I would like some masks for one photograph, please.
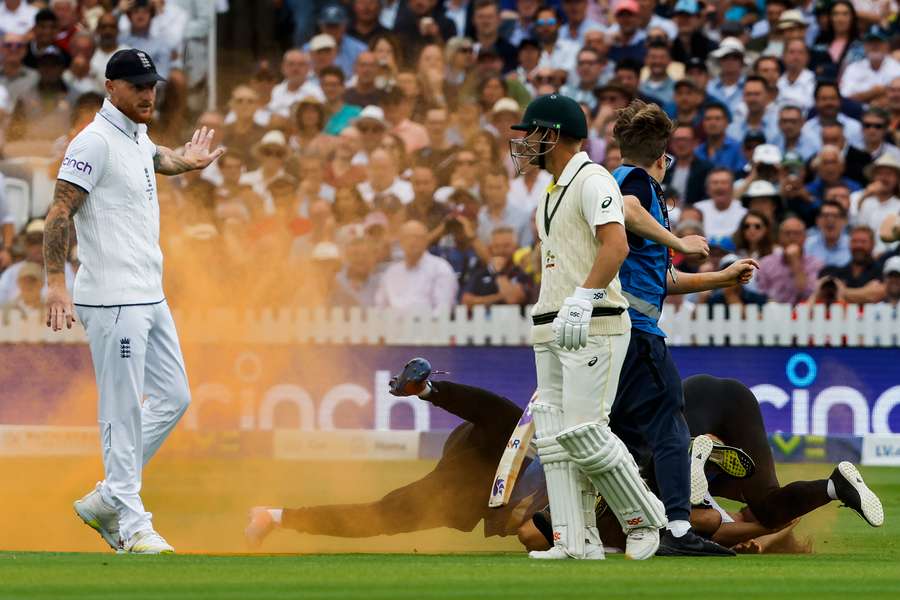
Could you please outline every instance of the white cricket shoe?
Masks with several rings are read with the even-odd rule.
[[[568,554],[562,546],[554,546],[549,549],[544,551],[533,551],[529,552],[529,558],[540,560],[559,560],[572,559],[573,557]]]
[[[94,489],[83,497],[73,503],[74,510],[84,523],[99,533],[106,543],[115,551],[119,551],[123,548],[119,533],[119,521],[117,511],[103,500],[100,493],[101,483],[97,483]]]
[[[585,544],[585,554],[583,558],[585,560],[605,560],[605,554],[603,546],[601,545],[590,543],[589,542]]]
[[[249,517],[249,523],[245,529],[244,533],[248,546],[254,549],[259,547],[271,531],[275,529],[276,525],[267,507],[254,507],[250,510]]]
[[[884,522],[884,513],[882,504],[878,496],[867,487],[856,467],[851,462],[843,461],[835,469],[830,478],[833,484],[837,497],[843,504],[856,512],[873,527],[881,527]]]
[[[136,554],[171,554],[176,553],[174,549],[165,539],[152,529],[137,532],[126,542],[124,548],[126,552]]]
[[[625,554],[627,558],[635,560],[645,560],[654,556],[659,546],[660,537],[658,529],[653,527],[642,527],[630,531],[627,536]]]
[[[700,435],[694,438],[691,446],[690,479],[691,486],[690,501],[691,505],[697,505],[702,503],[708,490],[708,482],[706,478],[704,469],[707,461],[712,451],[714,443],[711,438],[705,435]]]

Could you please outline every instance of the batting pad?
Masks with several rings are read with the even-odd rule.
[[[563,416],[562,410],[555,406],[542,403],[535,403],[532,410],[537,436],[535,441],[537,452],[544,470],[548,495],[550,503],[554,545],[563,547],[568,554],[577,558],[583,557],[585,550],[585,527],[583,505],[583,488],[585,482],[566,450],[554,438],[562,428]]]
[[[642,527],[662,527],[667,523],[663,504],[649,489],[640,476],[636,463],[624,445],[607,426],[592,422],[572,427],[558,434],[556,439],[604,497],[617,517],[625,532]]]

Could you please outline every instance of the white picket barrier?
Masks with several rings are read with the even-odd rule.
[[[493,308],[457,306],[450,310],[430,311],[426,310],[406,311],[371,308],[288,308],[247,310],[219,309],[204,311],[175,310],[175,317],[183,340],[188,343],[265,344],[318,344],[448,346],[504,346],[529,345],[532,326],[529,307],[499,306]],[[900,309],[885,304],[857,306],[832,306],[829,311],[822,305],[794,307],[771,303],[764,306],[713,306],[685,304],[680,307],[667,307],[662,327],[668,334],[668,343],[677,346],[763,346],[900,347]],[[0,322],[0,343],[84,343],[87,339],[79,322],[69,331],[54,333],[45,326],[44,317],[35,313],[26,318],[11,310]]]

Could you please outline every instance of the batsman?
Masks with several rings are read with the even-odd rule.
[[[624,201],[615,180],[605,168],[592,162],[581,147],[588,133],[585,117],[576,101],[556,93],[536,98],[528,105],[521,123],[512,127],[526,134],[510,141],[510,153],[519,173],[538,167],[551,173],[554,181],[537,207],[536,217],[542,255],[542,276],[539,298],[533,309],[533,336],[539,401],[533,404],[536,444],[544,471],[553,520],[553,548],[530,552],[534,559],[604,559],[593,508],[597,491],[605,497],[627,534],[626,554],[635,560],[653,557],[659,544],[659,528],[666,524],[664,505],[647,488],[630,453],[609,427],[609,417],[630,338],[631,323],[617,273],[629,251],[625,228]]]

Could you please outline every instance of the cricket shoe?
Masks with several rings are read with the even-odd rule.
[[[171,554],[175,553],[175,549],[160,535],[152,529],[138,531],[126,542],[124,548],[126,552],[134,554]]]
[[[652,527],[642,527],[629,531],[627,537],[625,554],[627,558],[634,560],[645,560],[651,558],[656,553],[660,543],[659,529]]]
[[[884,522],[883,506],[878,496],[867,487],[857,469],[852,463],[845,461],[838,464],[830,478],[833,484],[836,496],[846,507],[850,508],[856,512],[873,527],[881,527]]]
[[[659,546],[656,556],[736,556],[734,551],[697,535],[690,530],[680,537],[676,537],[666,528],[660,537]]]
[[[117,511],[103,500],[100,491],[102,483],[97,483],[94,489],[83,497],[73,503],[74,510],[84,523],[96,531],[114,551],[119,551],[123,548],[119,533],[119,521]]]
[[[407,363],[399,375],[392,377],[389,384],[391,394],[397,396],[405,396],[418,395],[424,391],[427,383],[428,378],[432,371],[430,363],[425,358],[414,358]]]
[[[700,504],[708,491],[708,483],[705,472],[705,466],[713,448],[713,443],[712,439],[705,435],[700,435],[694,438],[691,446],[690,479],[690,502],[692,506]]]
[[[714,442],[713,448],[708,461],[717,465],[723,472],[732,477],[738,479],[749,478],[755,473],[756,467],[752,458],[742,449],[720,444]]]
[[[276,525],[267,507],[255,507],[250,510],[249,517],[249,523],[245,529],[244,533],[248,546],[253,549],[259,548],[264,540],[276,526]]]
[[[540,560],[562,560],[571,559],[594,560],[605,560],[605,554],[602,545],[598,545],[590,543],[585,543],[585,555],[581,557],[575,557],[571,555],[561,546],[554,546],[545,551],[533,551],[529,552],[529,558]]]

